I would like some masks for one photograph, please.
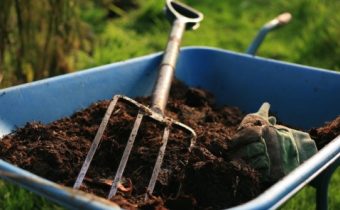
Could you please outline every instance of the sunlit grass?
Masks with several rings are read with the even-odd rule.
[[[290,1],[248,0],[239,1],[235,0],[224,1],[208,0],[202,1],[186,0],[186,2],[204,13],[204,18],[198,31],[187,31],[184,35],[182,46],[193,45],[199,45],[215,47],[241,52],[245,51],[262,25],[282,12],[291,12],[293,16],[291,23],[280,29],[269,34],[264,43],[259,50],[259,55],[265,57],[329,69],[340,70],[340,27],[340,16],[338,12],[340,8],[340,1],[334,0],[323,1],[313,0]],[[77,67],[81,69],[127,59],[163,50],[166,42],[170,26],[162,11],[163,2],[155,0],[140,1],[140,8],[132,11],[117,19],[108,19],[103,17],[95,22],[97,23],[101,20],[102,25],[105,25],[97,37],[94,50],[91,56],[80,55]],[[98,24],[93,25],[98,29]]]
[[[61,210],[65,209],[61,207],[60,206],[49,201],[29,191],[9,183],[8,182],[0,181],[0,209],[5,210],[57,210]]]
[[[311,209],[315,209],[316,207],[316,200],[315,202],[316,196],[316,191],[313,187],[307,186],[293,197],[293,198],[283,205],[281,209],[284,210],[288,210]],[[330,183],[328,203],[328,207],[330,210],[334,210],[339,209],[340,203],[340,168],[338,168],[333,175]]]

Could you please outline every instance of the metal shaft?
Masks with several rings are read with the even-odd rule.
[[[148,198],[148,193],[152,194],[153,191],[156,184],[157,178],[161,169],[161,164],[162,164],[165,153],[165,151],[167,144],[170,132],[170,128],[167,126],[164,131],[162,141],[162,145],[159,151],[157,158],[152,174],[149,184],[147,188],[146,198]]]
[[[79,189],[87,172],[91,162],[93,158],[104,132],[107,125],[109,121],[110,117],[119,98],[120,97],[114,97],[107,110],[102,121],[94,139],[92,143],[89,151],[83,164],[75,183],[73,187],[75,189]]]
[[[167,102],[174,73],[180,46],[181,41],[183,33],[185,29],[185,22],[177,18],[173,23],[172,28],[169,39],[160,67],[158,78],[153,92],[152,99],[152,110],[164,115],[164,112]]]
[[[119,184],[121,180],[129,157],[135,140],[140,126],[143,118],[143,114],[142,113],[138,113],[137,117],[132,130],[126,146],[121,160],[111,187],[108,197],[108,199],[115,195],[118,189],[118,184]]]

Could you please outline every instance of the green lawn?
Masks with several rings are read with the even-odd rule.
[[[279,0],[275,1],[265,0],[230,0],[226,1],[208,0],[201,1],[193,0],[186,0],[186,2],[204,13],[205,18],[200,27],[197,31],[189,31],[184,34],[183,45],[200,45],[216,47],[240,52],[244,52],[256,34],[258,30],[264,23],[282,12],[290,11],[293,15],[293,21],[285,27],[270,34],[257,54],[261,56],[291,62],[340,71],[340,0],[309,0],[289,1]],[[91,54],[80,50],[75,52],[73,61],[75,70],[88,68],[144,55],[162,50],[165,45],[170,27],[162,12],[163,2],[158,0],[135,0],[140,6],[128,12],[120,11],[120,18],[106,19],[107,9],[99,6],[91,1],[82,2],[81,18],[88,23],[94,33],[95,41]],[[0,209],[61,209],[60,207],[28,192],[0,181]],[[314,198],[314,189],[308,187],[297,194],[294,198],[284,205],[281,209],[315,209]],[[331,182],[330,193],[331,197],[329,201],[330,209],[335,209],[340,206],[340,171],[338,168]],[[5,84],[12,84],[8,80]]]
[[[289,25],[269,35],[259,51],[259,55],[271,58],[335,70],[340,70],[340,30],[338,26],[340,22],[340,16],[338,12],[340,8],[340,2],[336,0],[319,1],[315,0],[286,1],[282,0],[277,1],[263,0],[245,0],[241,1],[235,0],[222,1],[210,0],[201,1],[187,0],[188,3],[204,13],[205,17],[198,31],[189,31],[185,33],[182,45],[203,45],[244,52],[262,25],[272,18],[283,12],[288,11],[293,14],[293,19]],[[170,25],[164,17],[162,10],[163,4],[157,0],[150,0],[143,3],[139,9],[131,11],[120,18],[103,21],[103,13],[84,12],[82,17],[93,25],[98,34],[95,49],[91,57],[82,53],[78,55],[77,69],[100,65],[130,58],[162,50],[165,45]]]
[[[37,209],[44,210],[48,210],[52,209],[56,210],[60,210],[65,209],[35,194],[24,189],[9,183],[2,181],[0,181],[0,209],[7,210],[39,210]]]
[[[313,187],[307,186],[298,193],[290,200],[281,207],[280,209],[285,210],[314,209],[316,208],[315,197],[316,191]],[[335,172],[330,182],[329,195],[328,205],[330,210],[335,210],[339,208],[340,204],[340,193],[339,195],[340,187],[340,168],[338,168]]]

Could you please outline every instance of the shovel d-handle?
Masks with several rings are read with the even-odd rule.
[[[170,33],[168,41],[159,70],[158,78],[155,85],[152,96],[152,110],[158,113],[163,115],[167,103],[170,90],[171,84],[173,78],[178,56],[181,40],[185,29],[195,29],[199,27],[199,22],[203,19],[203,15],[199,12],[190,7],[178,2],[171,0],[166,0],[166,13],[169,19],[172,23],[172,29]]]

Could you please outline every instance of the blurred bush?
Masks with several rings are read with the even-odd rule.
[[[91,30],[87,24],[79,18],[79,2],[76,0],[0,0],[0,6],[1,10],[0,15],[0,69],[5,78],[6,83],[13,84],[28,82],[38,79],[73,71],[74,67],[74,58],[73,54],[75,50],[90,51],[93,37],[92,38]]]

